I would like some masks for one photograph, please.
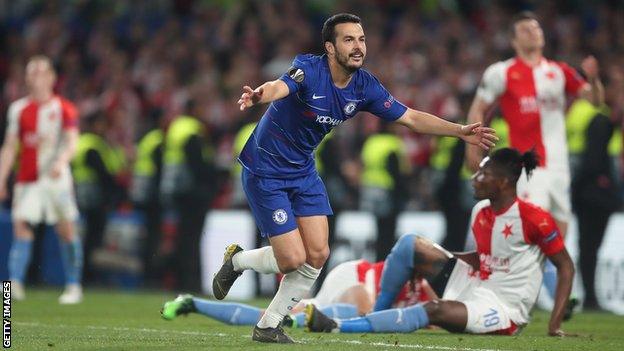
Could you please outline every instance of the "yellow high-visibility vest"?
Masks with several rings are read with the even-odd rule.
[[[254,130],[257,125],[257,122],[253,122],[246,124],[239,130],[234,139],[232,153],[233,151],[234,161],[231,173],[233,175],[238,175],[242,172],[242,167],[237,160],[237,158],[240,154],[246,143],[251,136]]]
[[[155,164],[152,156],[154,151],[164,142],[164,132],[160,129],[154,129],[146,134],[139,142],[137,146],[137,156],[134,167],[134,174],[136,175],[149,177],[153,176],[156,171],[156,164]]]
[[[399,160],[399,164],[401,171],[407,173],[409,166],[403,141],[395,135],[389,134],[377,134],[369,137],[365,142],[362,149],[361,157],[364,168],[362,176],[362,184],[365,186],[375,187],[389,190],[395,188],[394,180],[387,169],[387,165],[388,157],[393,153],[397,153]]]
[[[87,163],[87,153],[91,150],[95,150],[101,158],[108,172],[112,175],[118,174],[123,168],[123,159],[120,159],[116,152],[101,136],[91,133],[85,133],[79,136],[77,144],[76,154],[74,158],[71,162],[75,183],[95,181],[96,172]]]

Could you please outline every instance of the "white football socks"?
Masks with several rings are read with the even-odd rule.
[[[241,251],[232,257],[232,262],[235,270],[240,272],[247,269],[251,269],[257,272],[266,274],[275,273],[279,273],[280,271],[271,246],[266,246],[258,249]]]
[[[322,269],[317,269],[306,263],[295,271],[285,275],[275,296],[257,325],[260,328],[276,328],[282,320],[286,314],[290,312],[294,306],[298,304],[301,300],[310,290],[320,273]]]

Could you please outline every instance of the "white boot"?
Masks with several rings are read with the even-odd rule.
[[[11,298],[16,301],[21,301],[25,300],[26,297],[24,285],[20,282],[16,281],[11,281]]]
[[[59,298],[59,304],[76,304],[82,302],[83,296],[82,288],[80,284],[70,284],[65,287],[64,291]]]

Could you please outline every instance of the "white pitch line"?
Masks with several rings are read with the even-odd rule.
[[[18,325],[38,327],[77,328],[81,328],[97,330],[128,331],[137,332],[164,333],[186,335],[204,336],[209,337],[213,336],[224,337],[237,337],[250,338],[250,336],[244,335],[238,335],[222,333],[211,333],[173,330],[168,330],[147,328],[114,327],[82,325],[51,324],[47,324],[36,322],[16,322],[13,324]],[[417,344],[400,344],[377,342],[366,342],[355,340],[348,340],[324,338],[319,339],[315,338],[300,338],[296,339],[305,343],[326,342],[340,344],[345,344],[369,346],[390,347],[394,347],[410,349],[437,350],[456,351],[464,350],[465,351],[506,351],[501,349],[487,349],[462,347],[458,348],[449,346],[427,345]]]

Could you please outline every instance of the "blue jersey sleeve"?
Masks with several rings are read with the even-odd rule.
[[[290,94],[292,94],[305,89],[305,88],[313,78],[311,55],[297,55],[288,71],[279,78],[288,85]]]
[[[370,80],[366,91],[368,104],[363,109],[387,121],[394,121],[401,117],[406,112],[407,107],[395,99],[375,77],[370,76]]]

